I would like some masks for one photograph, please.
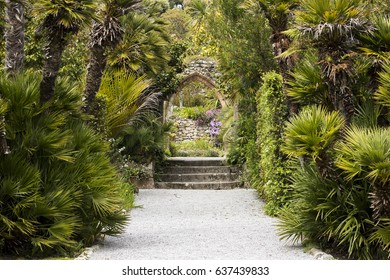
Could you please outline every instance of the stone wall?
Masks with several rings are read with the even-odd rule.
[[[208,125],[201,126],[197,125],[196,120],[182,118],[178,116],[171,116],[170,120],[174,122],[177,129],[175,133],[174,139],[173,139],[175,142],[190,141],[200,138],[208,138],[209,136],[209,129]]]

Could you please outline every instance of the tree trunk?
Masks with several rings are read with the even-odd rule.
[[[289,112],[289,116],[291,116],[298,113],[298,105],[292,101],[291,97],[287,95],[285,87],[287,81],[289,76],[288,72],[293,68],[293,62],[291,57],[286,58],[277,58],[277,60],[280,72],[283,79],[283,92],[286,97],[286,101]],[[273,53],[275,57],[279,56],[289,48],[291,41],[288,37],[280,32],[276,31],[275,32],[272,37],[272,41]]]
[[[382,218],[386,218],[390,217],[390,185],[389,183],[375,186],[372,193],[370,197],[371,201],[371,206],[373,210],[373,215],[374,219],[378,221]]]
[[[7,73],[14,74],[18,72],[23,69],[24,63],[24,7],[23,3],[9,0],[6,0],[6,17],[5,40],[5,69]]]
[[[92,113],[93,105],[96,95],[99,90],[102,78],[106,67],[107,61],[107,56],[105,53],[105,47],[100,45],[96,45],[91,48],[91,52],[89,62],[87,68],[87,72],[86,83],[84,92],[85,98],[85,104],[82,110],[86,113]]]
[[[64,39],[65,35],[55,34],[54,32],[48,36],[48,41],[45,47],[45,55],[43,69],[43,77],[40,86],[40,102],[42,105],[54,97],[54,93],[55,81],[58,75],[59,70],[61,65],[61,60],[62,54],[68,42]]]
[[[6,73],[14,75],[22,70],[24,65],[24,6],[22,2],[16,2],[9,0],[5,0],[6,8],[6,12],[5,19],[6,17],[5,39],[5,69]],[[5,128],[0,128],[0,155],[9,154],[10,152],[6,139],[6,135]],[[0,115],[0,122],[5,123],[5,117]]]
[[[341,70],[340,64],[338,65],[332,65],[331,68],[339,70],[334,70],[334,74],[331,76],[329,76],[329,66],[325,67],[326,68],[322,67],[322,72],[324,77],[326,77],[330,95],[331,99],[334,109],[339,111],[343,115],[345,119],[345,125],[347,126],[351,123],[353,115],[355,110],[354,99],[353,93],[349,87],[349,77],[346,69]]]

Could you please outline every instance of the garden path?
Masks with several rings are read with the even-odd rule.
[[[103,245],[93,252],[89,258],[95,260],[135,260],[139,259],[150,260],[206,260],[229,259],[233,260],[244,259],[290,260],[307,259],[315,259],[312,255],[304,253],[301,246],[295,246],[279,240],[275,227],[276,219],[265,215],[263,211],[263,202],[258,199],[256,190],[250,189],[214,190],[149,189],[151,190],[140,190],[135,203],[139,206],[130,212],[131,220],[123,234],[117,237],[106,237]]]

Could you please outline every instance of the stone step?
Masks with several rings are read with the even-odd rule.
[[[170,174],[174,173],[175,174],[182,174],[203,173],[237,173],[239,172],[239,168],[234,166],[164,166],[159,173]]]
[[[168,166],[224,166],[226,163],[226,158],[222,157],[171,157],[164,162]]]
[[[238,180],[239,174],[237,173],[203,173],[181,174],[176,174],[170,173],[172,174],[161,174],[157,176],[156,175],[156,180],[164,182],[228,182]]]
[[[155,182],[155,188],[158,189],[203,189],[218,190],[222,190],[238,188],[242,188],[243,186],[242,182],[238,181],[234,181],[230,182]]]

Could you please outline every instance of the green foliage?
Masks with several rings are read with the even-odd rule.
[[[79,112],[82,104],[80,95],[67,79],[58,81],[56,88],[56,98],[41,107],[39,103],[39,76],[24,74],[11,79],[0,78],[0,92],[7,102],[10,109],[6,114],[7,124],[7,139],[12,151],[10,155],[3,155],[0,159],[0,237],[2,245],[1,252],[17,254],[27,257],[34,257],[55,254],[74,253],[80,246],[91,245],[100,234],[116,235],[122,231],[127,219],[121,212],[121,199],[118,187],[117,173],[107,157],[109,146],[100,136],[84,125]]]
[[[369,128],[362,127],[344,128],[344,139],[337,141],[337,135],[344,123],[343,119],[338,112],[328,112],[321,107],[313,106],[305,109],[292,118],[285,131],[285,143],[282,149],[296,160],[294,173],[292,173],[292,199],[289,208],[281,211],[280,233],[282,237],[296,241],[306,238],[317,240],[326,248],[332,248],[335,253],[345,255],[349,258],[360,259],[385,258],[389,257],[388,225],[386,221],[389,215],[388,203],[389,199],[388,191],[390,147],[389,143],[390,135],[388,129],[375,127]],[[302,157],[307,160],[297,161]]]
[[[387,257],[383,249],[378,244],[371,235],[383,226],[376,226],[372,218],[372,212],[368,198],[369,196],[369,189],[363,184],[348,184],[340,180],[337,182],[322,177],[317,169],[311,165],[306,165],[302,168],[298,168],[294,173],[293,184],[293,204],[287,209],[282,210],[280,214],[280,221],[278,225],[282,239],[290,239],[293,241],[298,241],[307,238],[319,241],[323,246],[333,248],[333,253],[342,254],[347,251],[347,257],[357,259],[374,259]]]
[[[362,34],[359,39],[360,39],[362,47],[360,48],[364,54],[370,56],[374,57],[380,61],[385,62],[389,62],[390,58],[390,17],[385,15],[375,15],[372,20],[374,27],[372,31],[368,34]]]
[[[383,67],[383,71],[379,72],[379,81],[380,85],[375,95],[376,100],[378,100],[378,102],[384,106],[389,107],[390,107],[390,64],[384,64]]]
[[[151,161],[162,160],[163,156],[164,148],[166,145],[168,136],[172,126],[172,123],[162,123],[160,118],[150,114],[140,123],[129,125],[120,133],[117,140],[118,146],[124,149],[122,153],[128,155],[130,159],[138,163],[150,163]]]
[[[320,104],[327,104],[329,96],[327,87],[326,86],[321,75],[321,69],[317,63],[318,59],[316,55],[312,52],[308,52],[303,59],[298,62],[294,69],[295,70],[290,73],[290,77],[287,83],[288,86],[286,90],[289,96],[291,96],[294,101],[299,103],[303,105]]]
[[[190,25],[191,17],[186,13],[182,10],[176,9],[171,9],[162,15],[162,18],[166,20],[168,22],[168,26],[167,28],[170,35],[175,38],[181,40],[185,39],[187,37],[190,30]]]
[[[144,76],[138,78],[132,74],[127,74],[122,71],[117,71],[112,73],[108,72],[103,76],[101,85],[97,97],[103,98],[106,105],[105,124],[109,133],[109,138],[116,137],[134,115],[136,111],[140,106],[140,95],[148,88],[150,84],[148,80],[146,80]]]
[[[256,141],[256,115],[255,102],[253,96],[248,96],[241,100],[238,108],[240,115],[239,119],[232,124],[235,132],[227,155],[227,163],[234,165],[243,165],[247,160],[247,155],[252,155],[256,158],[258,150],[251,149],[251,147],[247,145],[250,141]],[[250,178],[247,180],[251,180]]]
[[[215,54],[219,63],[220,70],[223,74],[221,80],[232,86],[232,90],[225,92],[233,98],[238,93],[245,96],[248,92],[257,90],[261,83],[261,74],[267,71],[274,69],[276,65],[272,53],[272,47],[269,41],[271,35],[271,31],[267,23],[265,16],[260,12],[255,15],[247,14],[245,8],[241,7],[243,0],[221,0],[214,3],[210,10],[207,20],[207,29],[210,33],[216,46]]]
[[[390,215],[390,195],[388,194],[390,189],[389,183],[390,179],[390,128],[362,128],[354,127],[347,130],[344,141],[338,144],[336,148],[338,155],[336,165],[343,170],[346,180],[351,181],[362,181],[366,184],[371,187],[371,200],[375,218],[388,218]]]
[[[115,69],[124,69],[129,72],[136,72],[140,75],[146,75],[149,77],[154,77],[161,71],[165,70],[169,59],[168,51],[170,37],[169,39],[166,29],[166,23],[160,18],[145,14],[131,13],[122,18],[121,24],[124,29],[124,36],[122,40],[108,56],[108,65]]]
[[[303,110],[297,115],[293,116],[290,120],[285,129],[285,141],[282,150],[290,156],[297,157],[310,157],[313,161],[320,157],[323,156],[326,151],[334,142],[340,129],[344,123],[343,117],[337,112],[329,112],[321,106],[312,106]]]
[[[222,155],[222,151],[220,149],[216,148],[212,144],[209,139],[198,138],[198,139],[192,141],[174,142],[170,142],[170,148],[171,156],[188,157],[218,157]]]
[[[267,201],[266,212],[274,216],[287,202],[289,187],[287,181],[288,176],[290,172],[288,169],[287,160],[280,149],[283,141],[284,127],[284,123],[287,117],[288,111],[284,94],[282,88],[282,77],[274,72],[269,72],[263,76],[263,84],[257,93],[256,97],[257,105],[257,143],[259,154],[259,164],[261,181],[260,184],[255,186]]]
[[[182,118],[192,119],[195,120],[204,119],[206,116],[206,114],[205,114],[208,109],[202,106],[197,106],[193,107],[189,107],[175,108],[174,111],[174,115],[177,115],[181,117]]]

